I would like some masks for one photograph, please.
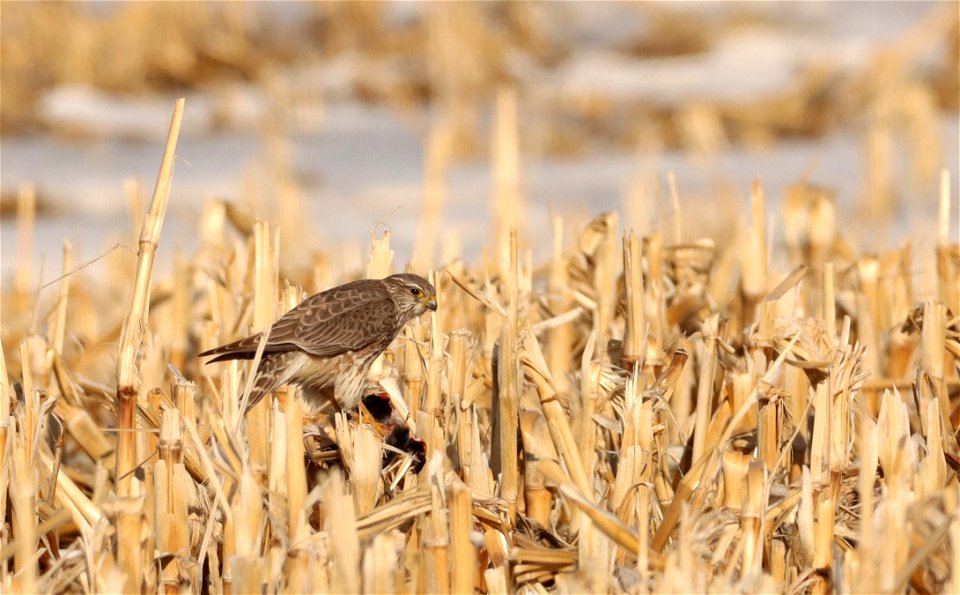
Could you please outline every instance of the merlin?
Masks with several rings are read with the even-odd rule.
[[[269,393],[286,384],[298,384],[310,413],[353,409],[361,398],[371,364],[387,348],[407,322],[437,307],[435,288],[425,279],[415,274],[396,274],[381,280],[367,279],[347,283],[311,296],[284,315],[270,327],[248,400],[247,411]],[[261,341],[262,332],[204,352],[200,356],[216,356],[207,363],[254,359]]]

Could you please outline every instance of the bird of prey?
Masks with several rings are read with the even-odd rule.
[[[364,279],[340,285],[309,297],[284,315],[270,327],[260,363],[257,368],[245,413],[267,394],[286,384],[294,383],[300,385],[307,410],[313,413],[353,409],[361,396],[371,364],[390,344],[408,321],[437,308],[435,289],[425,278],[413,274],[398,274],[382,279]],[[261,340],[261,333],[203,352],[200,356],[216,356],[207,363],[238,359],[254,359]]]

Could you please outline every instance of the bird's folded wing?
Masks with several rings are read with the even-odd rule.
[[[298,350],[317,356],[328,357],[363,348],[375,342],[392,340],[399,327],[397,307],[380,282],[367,280],[340,286],[312,296],[284,315],[271,328],[264,354],[278,353]],[[259,345],[260,333],[202,353],[201,356],[217,356],[208,363],[234,359],[252,359]]]

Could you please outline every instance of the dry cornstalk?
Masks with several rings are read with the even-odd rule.
[[[473,529],[473,520],[471,514],[473,503],[470,490],[460,481],[454,480],[448,485],[448,505],[450,512],[450,529],[451,560],[452,574],[450,588],[451,593],[469,593],[474,591],[477,563],[477,553],[470,534]]]
[[[920,370],[925,373],[931,384],[932,394],[923,396],[935,401],[937,406],[940,410],[944,424],[949,428],[950,410],[950,405],[945,382],[944,355],[946,351],[946,308],[941,304],[927,301],[923,307],[923,327],[921,333],[920,356]]]
[[[511,238],[522,222],[522,200],[520,188],[520,159],[517,91],[511,87],[501,87],[496,93],[496,118],[492,140],[493,154],[493,208],[494,230],[493,239],[497,257],[497,271],[504,277],[510,274],[510,262],[512,257]]]
[[[336,547],[333,553],[333,571],[331,577],[331,585],[333,589],[348,592],[358,592],[360,587],[359,578],[356,571],[359,567],[360,557],[358,529],[353,500],[346,490],[346,486],[338,470],[334,470],[325,479],[322,487],[323,515],[325,530]]]
[[[711,403],[713,395],[714,372],[716,353],[716,338],[719,322],[717,316],[713,316],[703,325],[703,347],[700,352],[700,372],[698,382],[694,432],[693,455],[693,460],[700,460],[705,451],[708,422],[711,416]]]
[[[766,483],[766,467],[762,461],[752,461],[744,478],[741,490],[741,506],[740,527],[744,541],[741,574],[746,577],[762,570],[763,539],[762,532],[766,501],[765,487]]]
[[[747,469],[749,464],[749,458],[744,454],[734,450],[727,450],[723,452],[722,464],[723,486],[723,504],[736,510],[740,510],[744,499],[741,492],[746,484]]]
[[[765,200],[759,180],[754,180],[751,194],[752,216],[751,224],[745,231],[745,246],[741,253],[741,289],[743,297],[743,323],[748,324],[756,319],[756,308],[762,296],[766,294],[767,290],[766,228],[765,223]]]
[[[430,314],[430,356],[427,362],[427,382],[426,393],[422,409],[442,422],[444,412],[442,406],[442,394],[441,377],[444,365],[444,336],[442,332],[441,310]],[[431,282],[440,294],[439,274],[433,270],[430,275]],[[443,449],[443,442],[436,444],[427,444],[432,449]],[[438,303],[441,299],[441,295],[437,295]]]
[[[66,330],[66,318],[71,276],[72,260],[72,246],[69,240],[65,240],[63,246],[63,252],[62,275],[57,303],[52,319],[50,334],[53,349],[59,354],[63,354],[63,347]]]
[[[448,520],[449,514],[445,489],[443,458],[439,451],[432,451],[427,471],[431,492],[431,510],[422,520],[422,543],[424,551],[421,556],[422,576],[425,582],[425,591],[432,593],[450,593],[450,584],[449,567],[451,538]]]
[[[542,461],[557,462],[558,458],[549,433],[546,420],[540,411],[526,409],[521,412],[520,425],[523,440],[524,454],[524,488],[523,493],[527,517],[539,523],[543,526],[548,526],[553,500],[551,492],[548,488],[541,466]]]
[[[423,361],[418,343],[420,336],[421,325],[414,323],[407,326],[402,335],[404,339],[403,344],[403,362],[402,373],[404,384],[403,392],[407,410],[413,412],[421,411],[421,394],[423,382]]]
[[[158,176],[149,210],[141,231],[135,282],[129,307],[120,335],[117,365],[117,393],[119,435],[117,445],[116,480],[117,497],[121,499],[136,499],[140,497],[140,486],[132,472],[142,458],[137,449],[135,414],[137,397],[137,375],[136,360],[144,331],[148,326],[148,303],[153,265],[171,188],[175,152],[182,119],[185,100],[181,98],[176,101]],[[122,513],[118,523],[117,546],[117,559],[125,575],[127,588],[135,590],[139,588],[138,577],[143,577],[140,541],[142,519],[139,512]]]
[[[560,404],[538,342],[534,336],[524,333],[521,355],[521,362],[524,371],[535,385],[554,445],[563,462],[572,481],[588,501],[593,501],[593,490],[581,458],[566,415]]]
[[[368,513],[373,509],[381,493],[381,475],[382,445],[379,437],[371,426],[365,424],[358,427],[353,435],[352,461],[350,467],[354,501],[356,511],[361,515]]]
[[[17,211],[16,228],[17,232],[16,261],[14,280],[13,308],[15,312],[26,313],[29,305],[30,286],[35,282],[32,263],[33,239],[36,214],[36,188],[34,184],[27,182],[19,184],[17,191]]]
[[[248,464],[244,466],[237,491],[234,496],[232,506],[232,530],[229,535],[225,531],[225,537],[229,537],[233,547],[228,557],[228,548],[224,548],[225,563],[230,565],[230,576],[224,571],[224,582],[229,584],[232,591],[243,593],[260,591],[263,578],[262,568],[264,563],[262,555],[261,537],[263,511],[260,504],[261,498],[260,488]]]
[[[385,595],[397,592],[396,569],[398,562],[398,556],[399,544],[395,533],[385,533],[376,536],[365,551],[362,564],[363,582],[363,592],[372,595]]]
[[[632,372],[636,365],[642,367],[646,349],[645,297],[641,257],[641,244],[632,229],[625,236],[623,242],[623,266],[625,285],[626,307],[626,327],[624,336],[622,362],[625,369]]]
[[[660,368],[663,364],[664,330],[666,326],[666,315],[663,300],[663,244],[662,239],[657,233],[645,238],[646,242],[643,251],[647,258],[648,274],[647,293],[645,297],[646,303],[653,304],[653,317],[647,317],[647,324],[652,326],[654,341],[652,346],[647,346],[647,356],[645,360],[645,375],[651,380],[659,375]]]
[[[939,300],[949,307],[957,308],[960,295],[957,283],[952,281],[952,277],[957,275],[957,270],[951,270],[950,256],[953,249],[949,242],[950,216],[950,172],[946,169],[942,169],[940,177],[938,212],[938,234],[936,250],[936,258],[938,289]]]
[[[310,532],[305,505],[307,494],[306,471],[304,462],[303,425],[303,417],[302,406],[298,395],[291,391],[286,396],[285,403],[284,420],[286,424],[285,431],[287,437],[285,458],[286,470],[286,492],[287,530],[292,542],[296,543],[307,538]],[[288,554],[285,570],[289,577],[288,583],[291,590],[308,589],[309,560],[308,553],[296,548]]]
[[[279,239],[278,226],[262,221],[257,221],[254,226],[253,247],[253,311],[252,332],[265,332],[278,318],[279,275]],[[250,461],[256,473],[263,473],[268,467],[270,444],[270,428],[269,419],[272,399],[268,396],[252,407],[246,416],[247,441],[245,445],[249,450]],[[247,405],[248,390],[244,390],[237,411],[237,422],[242,417]],[[254,377],[261,358],[255,358],[248,373],[250,377]],[[250,385],[249,378],[246,385]]]
[[[879,267],[875,258],[862,258],[858,264],[857,270],[860,283],[860,291],[857,295],[857,333],[860,343],[866,346],[867,358],[865,362],[866,371],[872,376],[881,376],[880,361],[880,331],[878,323],[878,275]]]
[[[174,281],[171,300],[170,327],[170,337],[168,341],[170,348],[170,364],[179,369],[185,368],[186,354],[189,345],[191,296],[192,288],[190,269],[181,251],[177,249],[174,258]]]
[[[366,269],[366,278],[379,279],[384,278],[390,275],[392,271],[394,252],[391,247],[391,239],[392,235],[391,230],[383,230],[381,237],[378,238],[373,230],[371,230],[370,239],[371,243],[370,254]]]
[[[556,215],[552,220],[553,234],[553,248],[549,271],[547,304],[552,314],[557,315],[570,310],[573,304],[568,287],[569,277],[567,261],[563,254],[563,219]],[[570,325],[562,324],[549,329],[547,336],[547,360],[558,394],[565,395],[569,392],[568,377],[573,339],[573,330]]]
[[[496,402],[496,423],[499,451],[498,467],[500,474],[500,496],[507,504],[509,517],[512,523],[515,518],[519,486],[518,452],[519,408],[521,385],[519,331],[519,279],[516,229],[510,232],[510,256],[507,280],[508,314],[502,325],[500,337],[498,392]]]
[[[470,485],[472,462],[471,442],[472,438],[472,416],[471,405],[464,401],[467,377],[467,343],[469,334],[461,329],[450,334],[450,365],[448,378],[449,382],[449,399],[457,425],[456,443],[457,449],[457,461],[461,478]]]
[[[156,499],[154,510],[154,531],[156,535],[156,547],[161,556],[171,555],[162,571],[162,580],[167,591],[179,588],[180,578],[185,570],[181,566],[181,559],[190,549],[188,525],[188,495],[194,486],[181,462],[183,447],[181,436],[179,413],[177,409],[167,409],[163,415],[158,449],[160,458],[156,465],[154,494]]]
[[[581,384],[580,422],[578,430],[580,460],[584,465],[588,483],[592,483],[596,464],[595,459],[595,450],[597,439],[597,425],[593,418],[596,413],[599,388],[593,360],[595,353],[596,342],[599,334],[595,328],[589,336],[582,355],[580,376]]]
[[[781,402],[776,391],[771,389],[762,391],[758,395],[758,416],[757,437],[759,457],[768,469],[775,468],[780,450],[780,438],[782,431],[780,416],[780,408]]]
[[[28,593],[37,591],[37,567],[33,560],[38,540],[36,517],[36,502],[37,492],[32,470],[33,465],[29,463],[30,459],[16,457],[14,466],[15,472],[10,485],[13,507],[12,511],[16,526],[17,544],[14,561],[14,578],[13,587],[16,592]]]
[[[594,330],[602,337],[609,337],[617,303],[617,277],[616,273],[617,261],[616,243],[618,219],[617,212],[604,213],[601,219],[603,223],[601,244],[597,248],[593,282],[596,299],[596,310],[594,322]]]
[[[836,321],[836,305],[833,262],[824,263],[823,270],[822,289],[823,287],[822,315],[827,333],[827,338],[835,345]]]
[[[762,268],[761,274],[763,279],[766,279],[768,262],[767,251],[766,208],[766,202],[765,197],[759,177],[757,177],[752,181],[751,188],[751,205],[752,227],[759,241],[758,247],[759,251],[755,258]]]

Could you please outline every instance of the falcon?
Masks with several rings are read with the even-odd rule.
[[[371,364],[387,348],[407,322],[437,307],[435,288],[425,279],[415,274],[398,274],[382,279],[364,279],[340,285],[309,297],[284,315],[269,328],[263,353],[254,378],[245,413],[269,393],[286,384],[299,384],[308,410],[314,413],[343,409],[353,409],[362,395]],[[261,342],[262,332],[201,353],[201,357],[214,356],[207,364],[229,360],[253,360]]]

